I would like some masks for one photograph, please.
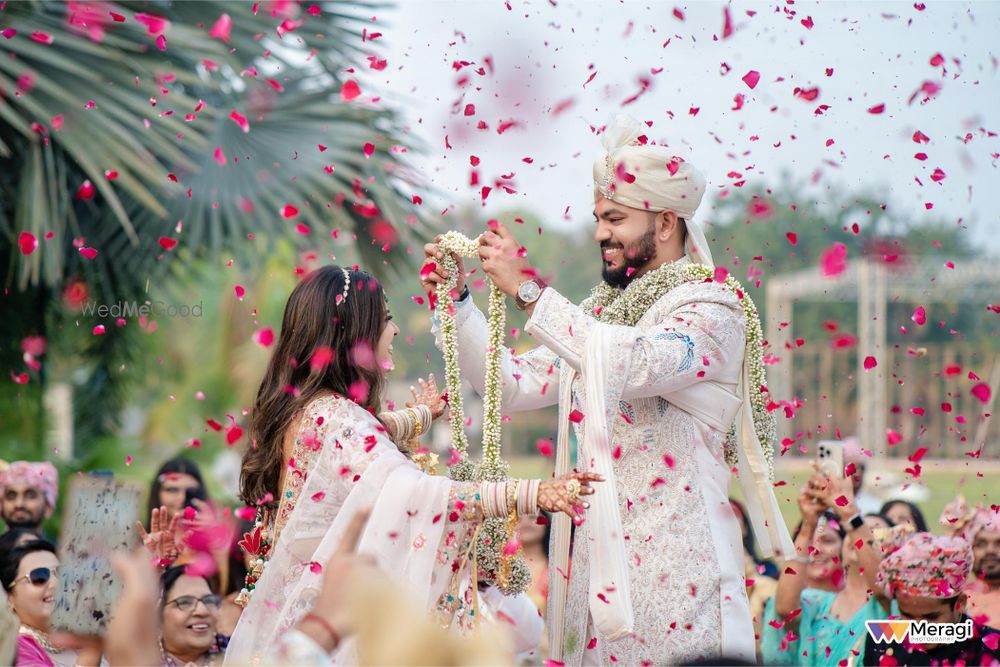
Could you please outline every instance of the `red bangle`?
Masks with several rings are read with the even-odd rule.
[[[309,612],[301,619],[304,621],[310,620],[314,621],[323,627],[333,641],[333,647],[336,648],[340,643],[340,637],[329,622],[317,614]]]

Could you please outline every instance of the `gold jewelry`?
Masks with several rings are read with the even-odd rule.
[[[420,416],[414,408],[408,407],[406,410],[410,417],[412,421],[414,429],[414,438],[419,437],[423,431],[423,427],[420,420]]]
[[[575,504],[578,500],[582,487],[580,481],[576,478],[570,478],[565,485],[565,489],[571,504]]]

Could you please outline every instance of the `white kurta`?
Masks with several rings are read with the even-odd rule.
[[[731,470],[722,458],[725,434],[664,399],[709,380],[736,394],[744,357],[744,314],[735,294],[716,283],[686,283],[666,294],[632,327],[611,327],[611,337],[632,344],[629,368],[617,368],[614,356],[605,362],[626,378],[618,410],[610,410],[616,489],[628,562],[635,634],[615,642],[603,641],[590,622],[590,605],[602,592],[590,590],[588,524],[578,529],[574,540],[562,656],[566,664],[640,665],[674,663],[701,656],[731,656],[754,660],[754,634],[745,587],[741,530],[727,499]],[[559,386],[571,368],[579,371],[588,337],[598,321],[548,287],[537,304],[525,330],[543,344],[523,355],[503,354],[504,411],[530,410],[553,405],[559,401]],[[484,315],[469,301],[456,305],[459,360],[464,376],[480,394],[484,388],[484,349],[487,327]],[[585,413],[582,382],[573,384],[573,408]],[[584,448],[584,421],[574,424],[578,443]],[[588,469],[588,451],[579,451],[577,468]],[[549,577],[565,576],[552,569]]]

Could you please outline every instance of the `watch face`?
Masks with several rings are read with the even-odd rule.
[[[523,302],[530,303],[538,299],[541,290],[538,284],[533,281],[527,281],[521,284],[518,289],[518,295]]]

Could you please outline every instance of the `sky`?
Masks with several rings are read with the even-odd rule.
[[[487,215],[517,207],[529,208],[551,226],[591,225],[592,195],[591,165],[602,149],[594,130],[622,111],[650,123],[649,138],[672,148],[706,174],[710,187],[696,219],[711,223],[713,201],[738,187],[794,185],[811,201],[826,202],[833,191],[872,192],[898,215],[918,222],[932,218],[967,227],[974,242],[1000,255],[1000,219],[992,196],[1000,182],[1000,131],[999,42],[989,36],[1000,31],[1000,2],[848,2],[700,3],[537,0],[446,1],[400,0],[396,7],[374,15],[367,31],[383,33],[375,42],[388,66],[361,74],[364,82],[403,113],[410,141],[424,148],[409,157],[432,186],[421,195],[430,215],[454,215],[468,206],[483,206]],[[732,31],[723,34],[727,7]]]

